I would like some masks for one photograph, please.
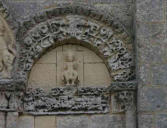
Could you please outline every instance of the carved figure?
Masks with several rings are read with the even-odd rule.
[[[77,64],[75,59],[76,59],[73,52],[72,51],[68,51],[66,55],[65,56],[64,73],[63,71],[63,81],[65,86],[70,86],[75,85],[75,86],[79,84],[77,69]]]
[[[13,34],[11,30],[6,22],[2,16],[0,16],[0,76],[3,78],[10,78],[11,76],[12,66],[14,59],[16,55],[16,54],[15,45],[14,47],[15,42]]]

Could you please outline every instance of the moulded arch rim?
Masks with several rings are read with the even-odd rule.
[[[130,34],[128,33],[122,24],[120,24],[118,20],[115,20],[113,16],[112,16],[108,13],[103,14],[100,10],[94,7],[88,5],[78,4],[74,3],[76,4],[66,5],[62,5],[55,8],[48,9],[41,12],[30,18],[30,20],[28,20],[22,23],[22,25],[20,26],[16,36],[17,42],[18,43],[19,43],[21,49],[21,45],[25,43],[22,41],[26,38],[27,34],[31,29],[35,27],[39,24],[51,19],[61,16],[68,15],[79,15],[91,18],[92,19],[101,23],[103,23],[111,28],[116,33],[126,34],[126,38],[131,38]],[[18,57],[17,61],[20,61]],[[127,67],[127,69],[130,68],[132,67]],[[35,64],[33,62],[33,64],[31,67]],[[111,71],[110,69],[109,71]]]

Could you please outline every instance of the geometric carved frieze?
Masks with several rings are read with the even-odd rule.
[[[24,101],[24,112],[31,114],[38,115],[46,115],[51,114],[49,115],[56,114],[90,114],[105,113],[109,112],[109,96],[106,92],[106,88],[101,88],[81,87],[75,87],[70,86],[70,87],[55,88],[50,91],[51,92],[46,92],[43,90],[39,88],[35,89],[28,89],[25,94]]]
[[[103,59],[109,69],[110,74],[114,81],[126,81],[130,80],[135,79],[134,70],[134,61],[132,51],[128,50],[128,45],[132,43],[132,39],[130,35],[126,31],[123,26],[118,23],[113,17],[106,14],[104,14],[97,9],[92,7],[90,8],[86,6],[78,5],[69,5],[44,11],[36,15],[29,20],[22,23],[17,34],[17,43],[19,43],[20,50],[19,52],[19,56],[17,59],[18,66],[16,70],[19,72],[21,77],[27,77],[32,68],[34,64],[48,49],[57,47],[55,46],[63,45],[64,40],[74,39],[78,40],[70,43],[82,45],[91,49],[99,54]]]

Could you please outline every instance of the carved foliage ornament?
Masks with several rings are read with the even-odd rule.
[[[101,113],[105,113],[109,112],[109,97],[106,93],[106,88],[100,88],[80,87],[78,88],[69,86],[67,87],[59,88],[55,88],[53,89],[48,93],[43,90],[39,88],[35,89],[31,89],[29,88],[25,94],[24,101],[24,106],[25,112],[38,115],[49,114],[82,114],[86,113],[88,114]]]
[[[127,45],[131,44],[131,38],[122,27],[116,22],[110,16],[102,14],[97,10],[93,8],[88,8],[80,6],[76,6],[70,5],[72,6],[66,7],[58,8],[46,11],[41,14],[36,16],[30,20],[26,22],[24,22],[17,35],[17,39],[20,43],[20,56],[18,60],[19,65],[17,71],[19,71],[21,76],[27,76],[31,69],[36,59],[38,59],[48,48],[56,46],[61,45],[61,41],[69,39],[74,38],[83,42],[81,45],[87,46],[91,46],[92,49],[96,49],[104,59],[108,67],[111,72],[111,75],[115,81],[125,81],[134,79],[134,74],[133,69],[134,65],[133,60],[133,56],[131,52],[127,47]],[[77,14],[84,15],[79,17]]]
[[[117,103],[118,103],[121,110],[125,111],[129,110],[133,108],[135,103],[134,104],[135,100],[135,93],[132,91],[121,91],[115,94],[115,99],[116,97]]]

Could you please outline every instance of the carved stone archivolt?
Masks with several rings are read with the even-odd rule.
[[[116,21],[111,16],[102,14],[103,13],[94,8],[90,8],[85,6],[81,6],[69,5],[70,6],[65,6],[45,11],[35,16],[28,21],[24,22],[17,33],[17,41],[20,46],[20,55],[17,60],[18,64],[17,71],[19,71],[20,75],[27,77],[29,73],[37,59],[39,59],[46,50],[60,45],[63,45],[63,41],[73,38],[81,42],[73,42],[73,43],[85,46],[91,49],[96,52],[102,57],[108,68],[110,72],[110,74],[114,81],[125,81],[134,79],[135,77],[133,70],[134,66],[133,60],[133,56],[131,52],[128,48],[128,46],[132,41],[131,37],[121,25]]]

